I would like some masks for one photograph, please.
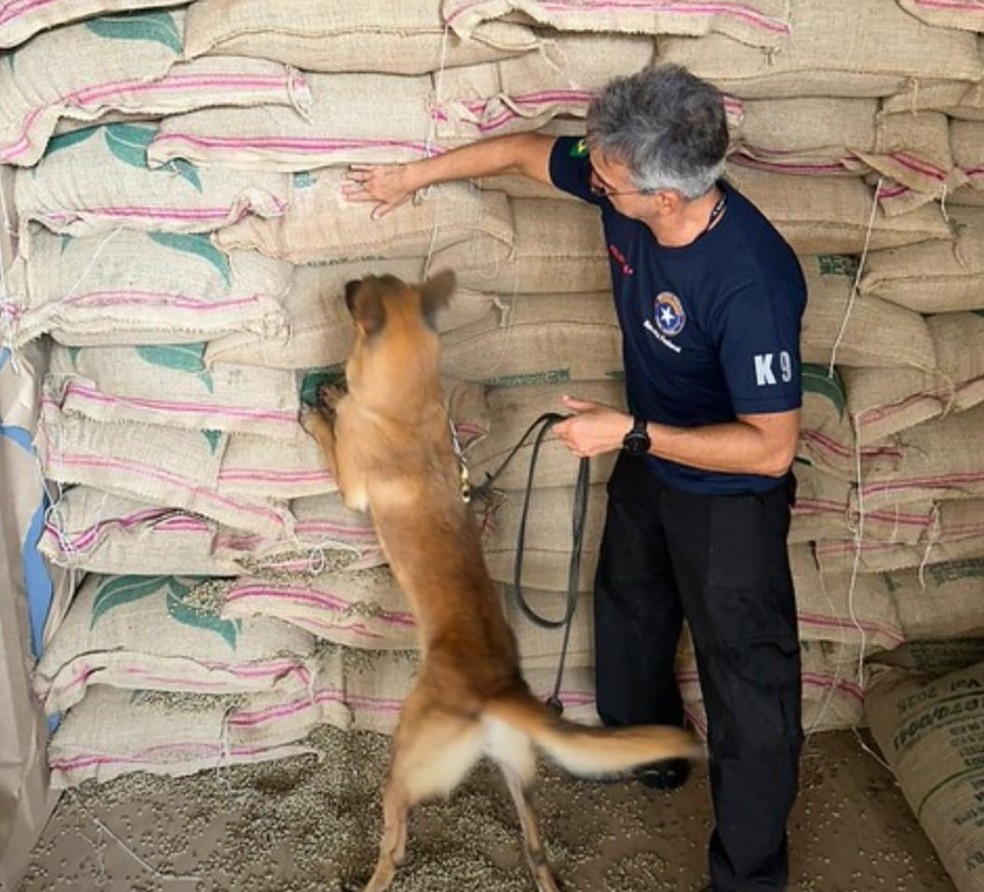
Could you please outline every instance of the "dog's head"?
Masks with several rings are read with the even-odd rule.
[[[449,270],[435,275],[420,285],[410,285],[391,275],[371,276],[348,282],[345,288],[345,300],[354,322],[356,337],[346,368],[348,391],[367,405],[375,404],[378,408],[387,403],[398,405],[414,404],[433,396],[432,389],[439,388],[439,341],[436,329],[437,312],[446,306],[455,286],[455,274]]]

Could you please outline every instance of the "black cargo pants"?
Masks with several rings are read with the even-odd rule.
[[[797,792],[799,755],[802,743],[800,661],[795,600],[786,544],[795,479],[791,476],[763,494],[716,496],[686,493],[663,486],[640,457],[621,454],[609,482],[607,515],[596,578],[595,617],[597,708],[604,725],[681,724],[684,714],[674,674],[674,660],[684,618],[691,629],[708,723],[709,772],[716,825],[709,847],[709,869],[715,891],[740,892],[784,889],[788,872],[786,822]]]

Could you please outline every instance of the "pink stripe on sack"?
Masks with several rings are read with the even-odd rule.
[[[297,425],[296,413],[277,410],[256,410],[232,406],[214,405],[210,406],[195,403],[130,397],[118,397],[106,394],[75,381],[69,381],[65,388],[65,396],[72,396],[81,400],[103,405],[129,407],[163,413],[196,414],[208,416],[222,415],[240,419],[259,420],[287,425],[293,428]]]
[[[136,526],[156,519],[171,513],[171,509],[154,509],[139,511],[122,517],[104,521],[100,521],[77,535],[75,539],[70,542],[71,548],[81,550],[87,548],[96,540],[100,533],[112,526],[116,526],[128,531]],[[62,531],[49,520],[45,520],[45,528],[61,540]],[[192,518],[186,519],[196,525],[196,529],[208,529],[204,523],[196,521]],[[159,529],[162,524],[154,527]]]
[[[286,586],[276,588],[261,584],[244,584],[234,588],[227,594],[226,601],[230,602],[253,598],[274,598],[280,601],[287,601],[321,607],[334,611],[347,611],[351,609],[352,603],[341,598],[308,589]],[[412,614],[404,612],[380,611],[373,617],[398,625],[414,626],[415,622]]]
[[[854,457],[855,451],[841,444],[829,437],[813,429],[805,429],[801,431],[800,438],[820,447],[824,450],[845,457]],[[885,447],[862,447],[859,452],[863,458],[886,457],[901,459],[902,455],[901,448]]]
[[[753,157],[740,150],[731,156],[731,160],[739,166],[759,170],[784,173],[795,175],[843,175],[848,169],[843,162],[817,163],[787,162],[766,160]]]
[[[38,117],[50,109],[64,107],[85,108],[109,97],[131,94],[170,93],[207,87],[234,90],[266,88],[287,89],[288,78],[269,75],[177,75],[171,74],[158,81],[149,82],[137,79],[130,79],[91,86],[59,96],[57,100],[32,109],[23,119],[21,134],[18,139],[0,152],[0,160],[8,162],[32,148],[29,134]]]
[[[136,206],[128,207],[110,206],[80,209],[76,211],[54,211],[42,214],[36,218],[41,222],[49,221],[63,225],[78,220],[86,220],[94,218],[133,220],[172,221],[224,224],[229,218],[231,208],[157,208],[146,206]],[[249,213],[249,207],[242,207],[232,222],[242,219]],[[285,203],[275,199],[275,207],[282,212],[286,207]]]
[[[209,149],[220,148],[241,149],[288,150],[301,153],[333,152],[356,148],[377,147],[394,148],[407,148],[424,154],[443,151],[423,143],[391,139],[342,139],[270,137],[194,137],[186,134],[166,133],[154,137],[153,144],[176,143]]]
[[[919,173],[941,181],[946,179],[947,174],[943,169],[910,155],[906,153],[899,152],[890,154],[889,157],[901,166]]]
[[[0,12],[0,24],[24,15],[40,7],[48,5],[52,2],[59,2],[59,0],[29,0],[19,3],[15,0],[10,0],[5,6],[2,12]]]
[[[932,9],[939,9],[954,10],[962,12],[971,12],[984,15],[984,6],[979,3],[967,2],[955,2],[955,0],[914,0],[915,5]]]
[[[799,612],[798,617],[799,621],[807,625],[819,628],[858,629],[859,625],[862,631],[878,633],[894,642],[900,642],[904,640],[904,636],[889,626],[870,621],[842,619],[821,614]]]
[[[875,493],[882,493],[915,488],[950,488],[967,483],[977,483],[984,480],[984,473],[968,473],[944,475],[932,477],[918,477],[875,483],[864,484],[861,488],[864,496],[868,496]]]
[[[326,471],[303,471],[289,472],[242,469],[238,470],[226,469],[219,472],[218,478],[220,483],[237,482],[263,482],[277,484],[308,482],[333,482],[331,475]]]
[[[72,456],[60,455],[50,462],[56,467],[75,467],[119,470],[126,474],[132,474],[165,482],[187,492],[204,497],[207,501],[214,502],[234,510],[263,517],[279,526],[283,526],[284,520],[275,512],[258,506],[232,500],[197,484],[191,484],[185,479],[164,470],[132,461],[102,457]]]
[[[259,303],[259,295],[252,295],[237,299],[213,302],[207,302],[188,296],[162,292],[114,291],[95,291],[85,294],[67,298],[63,301],[63,305],[97,308],[115,306],[131,306],[170,307],[201,312],[212,312],[238,308]]]
[[[642,12],[667,13],[682,15],[709,15],[726,14],[768,31],[786,34],[792,32],[789,24],[772,19],[759,12],[737,4],[725,3],[706,3],[699,6],[693,5],[682,5],[656,0],[607,0],[607,2],[592,2],[587,9],[594,13],[610,10],[634,10]],[[444,17],[448,25],[469,12],[475,7],[485,6],[486,0],[475,0],[475,2],[463,4],[450,15]],[[546,11],[561,14],[569,13],[573,10],[569,4],[542,2],[537,4]]]
[[[195,756],[199,758],[232,756],[242,758],[268,752],[272,748],[236,746],[231,747],[201,743],[191,743],[174,742],[148,748],[131,757],[99,753],[80,755],[70,758],[51,760],[50,767],[56,771],[69,771],[101,765],[132,765],[155,764],[166,765],[176,763],[179,759],[159,758],[154,754],[161,752],[166,754],[175,753],[183,753],[184,757]]]

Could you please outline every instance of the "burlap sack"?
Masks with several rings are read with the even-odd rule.
[[[448,69],[434,75],[435,101],[433,110],[437,139],[444,144],[513,132],[533,130],[559,116],[584,118],[592,94],[614,77],[632,74],[653,63],[655,49],[653,39],[647,36],[553,32],[542,44],[539,51],[483,65]]]
[[[104,422],[128,422],[180,427],[184,429],[247,433],[282,440],[307,438],[297,421],[300,407],[299,386],[295,372],[217,362],[207,367],[204,361],[206,343],[202,343],[128,347],[98,347],[70,348],[55,344],[51,351],[49,373],[53,377],[52,386],[64,394],[62,409]]]
[[[217,478],[219,492],[229,495],[264,500],[268,499],[285,500],[337,491],[337,485],[328,470],[318,444],[309,435],[286,441],[244,432],[230,435]]]
[[[306,81],[310,88],[310,101],[302,112],[289,107],[214,108],[166,117],[148,149],[148,162],[152,168],[181,158],[196,164],[265,171],[293,172],[357,162],[405,162],[433,155],[431,135],[432,82],[429,76],[410,77],[395,75],[364,73],[356,74],[307,74]],[[379,97],[386,97],[386,114],[374,113]]]
[[[12,346],[18,347],[44,333],[69,346],[197,342],[241,331],[262,338],[282,336],[288,321],[282,302],[292,285],[292,265],[251,252],[219,253],[204,235],[151,232],[119,229],[108,235],[77,238],[59,237],[34,224],[9,272],[6,299],[0,299],[0,316]]]
[[[946,499],[984,497],[984,473],[980,461],[980,445],[984,413],[984,407],[980,406],[916,426],[897,435],[901,458],[896,469],[872,468],[863,476],[860,491],[864,503],[871,509],[886,504],[927,498]]]
[[[124,16],[106,16],[48,31],[17,51],[16,64],[0,68],[0,161],[25,166],[33,165],[41,156],[61,117],[81,124],[102,121],[107,114],[157,117],[218,105],[279,105],[305,107],[310,101],[310,91],[303,76],[280,65],[262,60],[227,58],[204,59],[188,64],[171,65],[180,57],[185,11],[157,9]]]
[[[480,485],[488,476],[500,471],[492,486],[510,490],[521,490],[526,486],[537,433],[530,434],[504,467],[503,463],[529,428],[543,413],[567,413],[561,399],[566,394],[625,410],[625,397],[623,383],[615,380],[599,381],[586,381],[573,382],[561,381],[526,384],[521,386],[496,386],[488,389],[489,433],[469,450],[467,458],[473,485]],[[537,456],[533,480],[536,487],[561,487],[573,485],[578,472],[579,461],[560,440],[548,433],[541,441]],[[605,483],[609,477],[616,455],[608,452],[589,461],[589,480],[593,483]]]
[[[237,498],[262,501],[292,499],[337,491],[337,485],[328,470],[321,450],[313,437],[304,435],[288,440],[278,440],[249,433],[237,433],[229,436],[217,479],[219,492]],[[483,387],[480,383],[444,378],[443,383],[448,412],[460,445],[464,447],[487,432],[488,424]],[[302,384],[302,393],[312,404],[316,398],[309,382]],[[316,382],[320,376],[315,373],[312,377]]]
[[[417,651],[368,651],[334,647],[328,647],[321,658],[321,670],[315,694],[315,703],[325,714],[324,720],[342,729],[370,730],[391,735],[395,731],[401,706],[416,677],[418,658]],[[564,674],[559,693],[567,719],[597,726],[593,671],[586,667],[569,667]],[[556,682],[556,669],[534,667],[524,670],[524,675],[534,695],[543,700],[552,693]],[[296,707],[310,712],[310,698],[306,703],[299,698]]]
[[[325,167],[309,175],[295,178],[293,200],[287,213],[278,219],[246,218],[215,233],[212,240],[222,250],[246,249],[298,263],[313,263],[402,258],[418,258],[461,241],[471,241],[478,250],[503,260],[512,249],[514,236],[511,207],[504,195],[482,191],[457,182],[431,187],[418,203],[409,203],[379,220],[370,219],[367,205],[345,201],[340,191],[344,170]]]
[[[796,96],[877,97],[899,93],[910,80],[932,79],[971,82],[981,78],[981,63],[974,34],[928,26],[892,4],[868,4],[845,0],[829,0],[821,5],[810,0],[790,0],[788,16],[794,27],[778,52],[767,52],[714,33],[698,40],[675,37],[659,39],[659,61],[681,64],[741,99],[787,98]]]
[[[521,583],[524,587],[559,592],[568,590],[569,567],[572,551],[572,529],[574,514],[574,486],[563,487],[537,487],[531,494],[526,524],[525,544],[522,554]],[[514,581],[518,531],[521,520],[524,491],[504,491],[497,509],[486,518],[486,533],[483,546],[487,565],[494,581],[510,584]],[[573,581],[577,591],[584,591],[592,588],[608,495],[603,484],[590,485],[587,501],[579,576]]]
[[[132,574],[234,576],[249,572],[323,572],[329,568],[365,569],[384,562],[369,515],[344,508],[338,493],[295,499],[289,505],[295,523],[292,536],[272,538],[231,528],[197,514],[125,498],[85,486],[73,486],[49,508],[38,548],[56,566],[111,575]]]
[[[290,676],[303,681],[311,675],[304,662],[314,653],[315,638],[295,627],[271,618],[224,619],[221,615],[221,584],[193,577],[165,576],[102,576],[89,573],[78,590],[71,607],[37,665],[33,683],[47,713],[56,714],[80,702],[91,682],[131,690],[159,690],[225,694],[279,689]]]
[[[512,199],[511,203],[515,232],[515,248],[507,257],[488,255],[480,242],[464,241],[433,254],[430,269],[450,268],[457,272],[460,285],[466,288],[505,295],[602,291],[612,287],[608,253],[598,210],[590,204],[559,199]],[[615,318],[612,307],[605,317]]]
[[[963,172],[971,189],[977,191],[984,191],[984,122],[953,120],[950,125],[950,140],[954,162]]]
[[[530,27],[513,22],[486,22],[469,32],[467,39],[448,32],[434,0],[404,0],[398,5],[379,0],[341,6],[329,0],[282,0],[274,6],[262,0],[233,0],[217,6],[207,3],[190,7],[185,32],[185,57],[207,54],[233,54],[271,58],[311,71],[366,71],[421,75],[448,66],[472,64],[534,50],[539,42]]]
[[[843,381],[836,369],[804,362],[801,375],[803,396],[801,415],[801,427],[796,456],[797,461],[850,481],[856,480],[859,462],[862,468],[894,468],[898,462],[898,451],[878,445],[859,449],[846,408],[846,397]]]
[[[981,888],[984,858],[977,821],[980,785],[984,782],[984,770],[980,765],[980,727],[984,711],[979,689],[984,685],[984,663],[937,678],[914,671],[881,668],[874,670],[865,698],[865,719],[881,751],[899,783],[910,807],[934,846],[958,892],[972,892]]]
[[[858,443],[864,446],[873,446],[900,432],[942,415],[955,406],[955,389],[940,372],[926,372],[918,369],[897,367],[873,368],[853,368],[843,367],[841,371],[846,391],[848,410]]]
[[[290,534],[292,519],[286,505],[270,500],[252,499],[240,493],[220,492],[219,475],[230,436],[207,431],[190,431],[171,427],[100,422],[61,410],[61,394],[45,391],[36,445],[45,477],[61,484],[83,484],[127,498],[163,507],[172,507],[194,512],[234,527],[274,538]]]
[[[579,31],[656,34],[675,34],[697,36],[718,33],[754,46],[777,47],[784,44],[791,27],[788,3],[771,0],[757,0],[751,3],[721,3],[710,7],[703,3],[687,2],[671,4],[651,3],[610,5],[586,4],[555,4],[532,0],[441,0],[442,17],[457,35],[468,37],[489,20],[516,16],[562,31]]]
[[[138,572],[155,575],[215,575],[230,571],[219,566],[212,553],[216,523],[196,514],[142,502],[85,486],[71,486],[48,510],[38,549],[53,565],[79,570],[110,575],[125,575]]]
[[[802,642],[831,642],[840,647],[849,647],[859,655],[892,649],[903,641],[904,634],[895,604],[887,588],[871,577],[856,577],[849,571],[827,571],[817,560],[815,548],[809,544],[790,545],[789,554],[796,595],[799,635]]]
[[[250,764],[318,752],[303,744],[279,740],[299,741],[314,725],[277,716],[277,706],[283,702],[283,693],[240,694],[215,696],[152,692],[136,693],[97,684],[65,717],[50,742],[47,755],[52,790],[74,787],[89,779],[100,783],[137,771],[158,775],[182,776],[239,764]],[[257,740],[257,716],[269,716],[262,729],[272,741]],[[241,727],[248,722],[248,734]]]
[[[852,152],[853,148],[873,148],[876,138],[877,99],[822,97],[773,98],[741,101],[741,120],[731,158],[733,162],[767,171],[815,176],[843,175],[858,176],[868,172],[868,166],[859,162]]]
[[[984,10],[977,3],[943,4],[929,0],[898,0],[899,5],[910,14],[931,25],[943,28],[953,28],[976,32],[984,32]]]
[[[853,153],[886,181],[878,192],[880,206],[889,215],[908,212],[936,198],[944,198],[967,182],[967,176],[956,164],[951,152],[949,120],[942,112],[926,111],[916,114],[881,114],[878,119],[875,143],[870,150],[857,146]]]
[[[510,299],[507,313],[494,308],[484,319],[446,332],[443,338],[442,368],[447,374],[469,380],[480,380],[492,385],[513,385],[559,381],[599,380],[620,375],[622,366],[620,333],[613,316],[610,292],[520,295]]]
[[[409,604],[388,567],[381,566],[371,569],[326,571],[320,574],[290,573],[280,572],[262,577],[240,577],[232,583],[225,600],[223,616],[230,618],[257,616],[277,619],[302,629],[320,639],[355,648],[393,650],[413,649],[417,644],[416,626]]]
[[[127,83],[159,81],[180,56],[184,11],[162,9],[121,16],[101,17],[47,31],[16,52],[16,63],[0,67],[0,162],[30,166],[41,156],[58,119],[67,108],[77,107],[83,118],[87,112],[87,103],[118,95]]]
[[[517,600],[513,586],[504,584],[500,586],[506,618],[516,636],[522,666],[525,671],[535,670],[556,671],[560,661],[565,631],[563,626],[552,628],[540,625],[524,611]],[[595,662],[593,630],[593,594],[589,591],[575,593],[576,604],[571,620],[568,644],[564,658],[564,666],[573,669],[593,669]],[[529,589],[524,586],[523,594],[527,607],[540,618],[552,622],[559,622],[565,617],[567,608],[567,593]]]
[[[893,249],[872,251],[867,258],[860,282],[862,295],[879,297],[921,313],[943,313],[984,308],[984,297],[980,285],[984,270],[984,209],[951,206],[948,211],[954,225],[955,237],[953,242],[931,241]]]
[[[805,180],[799,176],[770,173],[729,165],[728,177],[773,223],[799,255],[846,254],[861,254],[866,245],[871,249],[896,247],[932,240],[950,240],[953,234],[937,205],[925,205],[907,214],[888,216],[881,207],[873,208],[875,197],[873,188],[856,178],[818,177],[809,179],[809,189],[804,188]]]
[[[146,149],[157,130],[153,124],[112,124],[76,131],[50,140],[43,158],[31,170],[19,169],[15,182],[15,201],[23,228],[33,219],[57,233],[72,235],[103,233],[121,227],[172,232],[208,232],[249,215],[275,216],[283,214],[291,200],[291,184],[287,175],[270,172],[241,172],[213,169],[198,169],[182,161],[150,171],[146,163]]]
[[[935,110],[945,113],[948,117],[960,120],[984,120],[984,83],[979,82],[969,84],[958,81],[936,81],[929,79],[908,84],[901,92],[883,100],[883,111],[891,113],[908,111]]]
[[[984,398],[984,309],[972,312],[963,312],[939,314],[927,318],[927,324],[934,343],[940,373],[944,376],[954,389],[954,396],[951,408],[958,410],[969,409]]]
[[[984,555],[984,525],[974,519],[981,513],[982,503],[980,499],[963,502],[950,500],[940,503],[934,516],[924,530],[925,541],[914,544],[870,541],[848,542],[841,540],[815,542],[815,548],[817,559],[825,573],[844,572],[857,568],[858,572],[868,573],[925,568],[934,564],[976,559]]]
[[[793,507],[788,541],[791,545],[810,542],[819,538],[844,535],[848,529],[850,517],[848,512],[851,483],[843,478],[831,474],[808,464],[796,462],[792,468],[797,481],[796,499]]]
[[[855,550],[860,558],[859,569],[876,572],[917,567],[921,578],[930,567],[942,567],[938,576],[952,582],[952,569],[975,569],[965,575],[969,577],[980,577],[979,559],[984,557],[984,501],[978,499],[950,499],[934,503],[929,510],[916,540],[901,536],[891,542],[872,542],[866,534],[859,548],[851,549],[841,542],[816,542],[817,558],[826,569],[843,566],[852,561]],[[937,613],[926,609],[925,618],[936,623],[935,635],[971,633],[975,628],[966,628],[967,617],[975,608],[977,600],[969,597],[963,608],[955,604],[953,609]],[[916,629],[906,629],[906,637],[933,637],[933,631],[923,625]],[[917,513],[910,508],[901,518],[909,517],[915,522]],[[865,516],[865,530],[869,526]]]
[[[342,364],[348,358],[354,335],[352,320],[344,301],[344,287],[348,281],[370,275],[394,275],[411,284],[424,280],[424,259],[398,258],[379,262],[362,261],[297,267],[293,285],[282,302],[288,323],[284,337],[267,337],[259,333],[241,332],[212,340],[206,348],[205,361],[263,365],[275,368],[301,369]],[[441,311],[434,320],[441,333],[478,320],[489,312],[496,300],[495,296],[458,287],[454,293],[447,309]]]
[[[872,656],[870,662],[905,669],[912,669],[935,676],[939,676],[971,666],[984,660],[984,640],[977,638],[948,638],[936,640],[911,640],[890,651]]]
[[[860,297],[855,288],[857,277],[857,261],[852,257],[822,255],[799,257],[806,281],[808,298],[802,322],[801,352],[804,362],[822,364],[834,362],[839,366],[873,366],[890,367],[909,366],[929,371],[937,366],[934,345],[925,321],[919,314],[872,297]],[[870,336],[874,330],[883,334],[878,339]]]
[[[15,5],[8,3],[0,14],[0,47],[12,47],[22,43],[36,33],[77,20],[112,12],[129,12],[133,10],[180,5],[183,0],[51,0],[51,2]]]

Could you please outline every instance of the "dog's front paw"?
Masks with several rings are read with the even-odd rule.
[[[330,423],[332,416],[324,409],[304,403],[302,403],[300,409],[298,417],[299,424],[310,436],[317,437],[318,433],[326,423]]]
[[[324,409],[333,414],[342,398],[346,395],[346,390],[337,384],[325,383],[318,388],[318,397],[320,404]]]

